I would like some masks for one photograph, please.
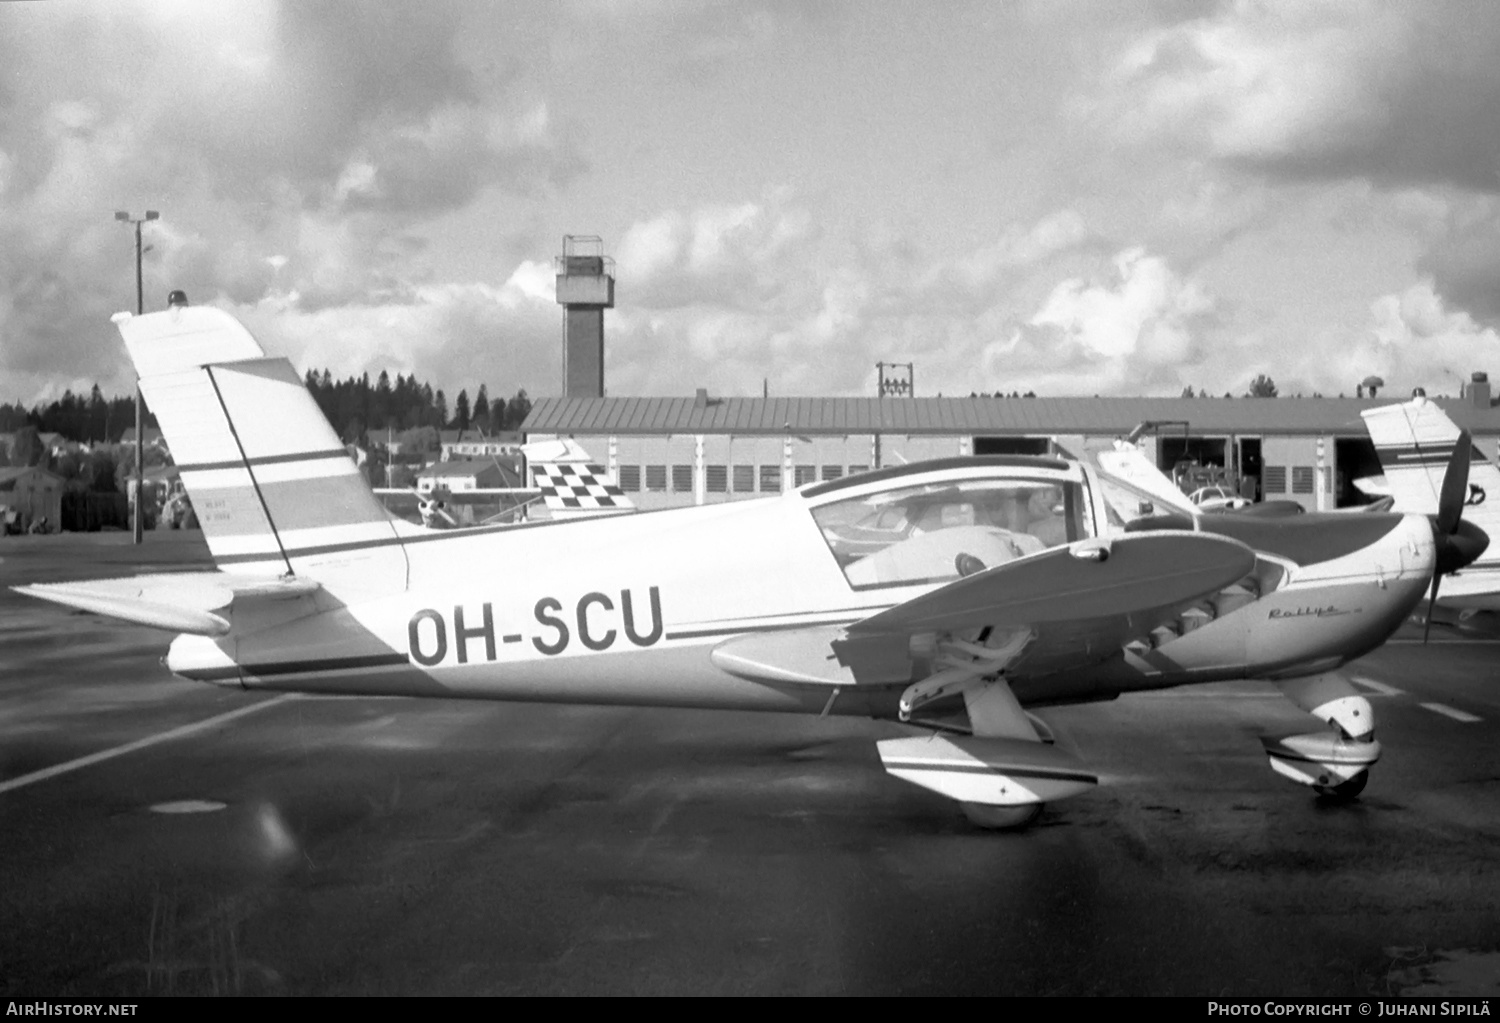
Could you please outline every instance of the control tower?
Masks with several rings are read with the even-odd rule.
[[[604,393],[604,350],[603,311],[614,306],[614,260],[604,256],[600,237],[567,235],[563,241],[563,254],[556,259],[556,302],[565,307],[564,328],[563,397],[602,397]]]

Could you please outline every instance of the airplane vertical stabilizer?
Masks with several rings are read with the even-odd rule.
[[[292,366],[285,358],[267,358],[252,336],[226,312],[210,307],[177,306],[163,312],[115,319],[141,378],[140,387],[162,430],[217,565],[226,571],[257,575],[310,573],[326,584],[346,577],[369,590],[405,587],[406,559],[392,522]]]
[[[1437,404],[1420,396],[1407,402],[1368,410],[1361,413],[1378,455],[1397,513],[1437,515],[1444,476],[1454,447],[1462,433]],[[1471,442],[1467,497],[1462,518],[1493,537],[1500,536],[1500,470]],[[1480,565],[1496,561],[1494,553],[1480,559]]]
[[[528,463],[533,486],[540,490],[551,517],[561,519],[633,512],[637,507],[623,492],[612,474],[600,464],[593,462],[587,451],[571,439],[560,439],[533,442],[522,448]]]

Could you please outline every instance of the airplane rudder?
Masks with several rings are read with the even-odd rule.
[[[205,366],[141,379],[142,390],[158,419],[213,556],[222,566],[245,565],[248,571],[289,570],[289,550],[392,539],[394,527],[347,448],[342,443],[289,362],[281,358],[248,360]]]

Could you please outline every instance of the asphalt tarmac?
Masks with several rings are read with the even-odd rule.
[[[1095,766],[1105,781],[1095,792],[1058,804],[1022,834],[977,832],[948,801],[884,774],[872,742],[903,731],[886,723],[773,715],[376,699],[317,699],[224,691],[174,679],[158,664],[168,637],[23,599],[0,589],[0,996],[183,994],[1100,994],[1281,995],[1500,994],[1500,640],[1439,627],[1425,649],[1415,627],[1352,668],[1374,700],[1385,755],[1359,802],[1329,806],[1270,772],[1256,736],[1312,729],[1311,720],[1263,683],[1197,687],[1045,712],[1059,739]],[[199,534],[155,533],[137,550],[126,534],[0,539],[0,585],[206,564]]]

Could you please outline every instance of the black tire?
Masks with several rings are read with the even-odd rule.
[[[1349,801],[1358,797],[1366,787],[1370,773],[1366,770],[1336,785],[1319,785],[1314,787],[1319,797],[1332,801]]]

